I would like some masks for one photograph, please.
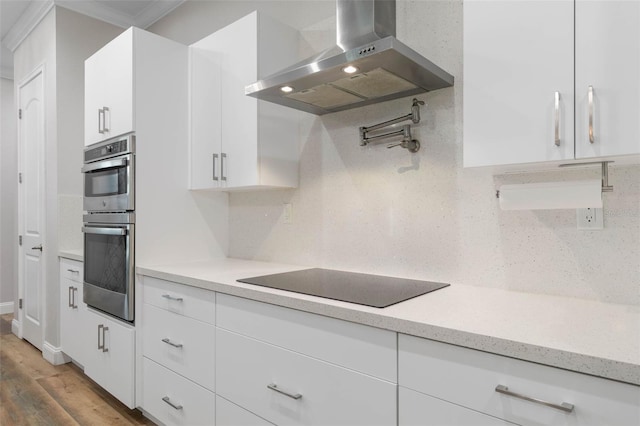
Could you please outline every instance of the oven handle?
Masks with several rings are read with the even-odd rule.
[[[124,158],[120,159],[116,159],[107,161],[100,161],[96,163],[83,166],[81,170],[82,173],[92,172],[92,171],[108,169],[127,166],[128,162],[128,158]]]
[[[87,227],[86,226],[82,228],[82,232],[90,234],[113,235],[122,236],[127,235],[127,230],[120,228],[107,228]]]

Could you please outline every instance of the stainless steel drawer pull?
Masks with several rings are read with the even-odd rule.
[[[171,341],[169,338],[164,338],[163,337],[162,342],[167,343],[167,344],[177,348],[182,348],[183,346],[183,344],[180,344],[172,342]]]
[[[79,270],[69,269],[67,269],[67,271],[72,273],[79,274]]]
[[[76,294],[78,290],[78,288],[77,287],[73,287],[72,296],[72,308],[77,309],[78,307],[78,305],[76,303]]]
[[[216,174],[216,162],[218,158],[218,154],[215,153],[211,155],[213,156],[212,160],[212,180],[216,181],[220,180],[219,179]]]
[[[166,396],[162,398],[162,400],[173,408],[177,410],[182,410],[183,408],[183,406],[181,405],[177,405],[171,402],[170,398],[167,396]]]
[[[300,399],[302,398],[302,394],[296,393],[297,394],[292,394],[288,392],[284,391],[277,387],[277,385],[272,383],[272,384],[267,385],[267,388],[296,400]]]
[[[517,393],[510,391],[507,386],[499,385],[495,387],[495,391],[506,395],[521,399],[539,404],[553,408],[570,413],[574,411],[574,405],[569,403],[563,402],[559,405],[535,398],[530,397]]]
[[[105,326],[101,324],[99,325],[98,326],[98,345],[97,349],[102,349],[104,352],[104,334],[102,331],[104,327]],[[101,333],[103,337],[103,340],[102,344],[100,343]]]
[[[73,287],[71,286],[69,286],[68,297],[68,307],[74,308],[74,304],[72,301]]]
[[[594,137],[594,127],[593,123],[594,109],[593,86],[588,86],[588,115],[589,113],[588,122],[588,127],[589,125],[588,131],[589,141],[592,145],[595,142]]]
[[[163,294],[162,297],[170,300],[182,302],[183,300],[184,299],[180,297],[176,297],[169,295],[171,294]]]
[[[556,90],[554,98],[554,104],[555,132],[555,145],[559,147],[561,142],[560,135],[560,93]]]

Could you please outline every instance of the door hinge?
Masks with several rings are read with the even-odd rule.
[[[18,118],[21,119],[22,119],[22,109],[19,109],[18,112]]]
[[[19,176],[19,183],[22,183],[22,174],[20,171]]]
[[[23,300],[21,297],[19,300],[19,309],[22,309],[23,307]]]
[[[23,238],[22,235],[19,235],[19,245],[22,246],[22,242]]]

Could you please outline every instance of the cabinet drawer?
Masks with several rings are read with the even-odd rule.
[[[143,409],[166,425],[213,425],[215,418],[215,395],[211,392],[144,357],[143,362]]]
[[[217,294],[217,326],[262,341],[383,379],[393,382],[397,382],[397,352],[396,333],[385,330],[255,301],[222,294]]]
[[[227,331],[216,328],[216,393],[225,398],[269,421],[279,425],[396,425],[396,385],[392,383],[346,369]],[[275,386],[287,395],[267,387]]]
[[[621,425],[640,424],[640,387],[478,351],[410,336],[399,335],[399,384],[435,397],[520,424],[551,425]],[[576,407],[569,413],[561,410],[499,393],[495,390],[498,385],[506,386],[510,391],[556,404],[569,403]]]
[[[144,289],[144,302],[175,313],[202,321],[211,324],[215,324],[215,294],[214,292],[145,276],[143,279]]]
[[[399,391],[399,426],[507,426],[515,424],[494,417],[417,392],[400,386]]]
[[[273,424],[228,401],[216,395],[216,425],[225,426],[273,426]]]
[[[61,277],[78,283],[83,283],[83,263],[61,258],[60,263]]]
[[[212,325],[205,323],[164,310],[148,304],[143,304],[143,355],[213,391],[215,378],[213,365],[215,353],[214,348],[215,329]]]

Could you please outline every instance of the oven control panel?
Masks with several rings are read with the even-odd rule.
[[[87,163],[115,156],[129,153],[134,151],[135,135],[129,135],[118,139],[107,141],[92,145],[86,148],[84,154],[84,162]]]

